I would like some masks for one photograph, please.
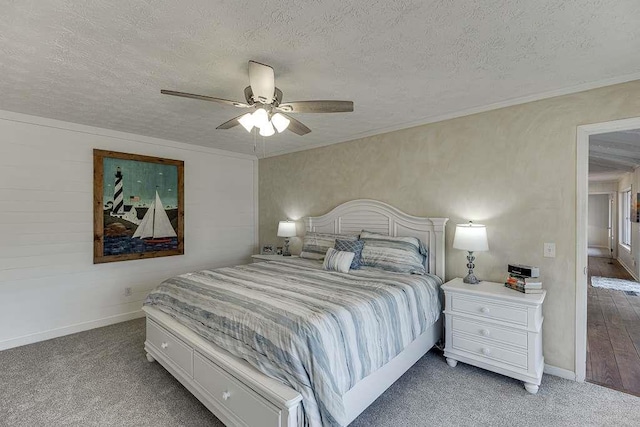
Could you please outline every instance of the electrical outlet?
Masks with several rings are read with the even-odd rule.
[[[553,258],[555,258],[556,254],[556,247],[555,243],[544,243],[544,257]]]
[[[127,297],[132,295],[132,288],[130,287],[126,287],[124,291],[124,295]]]

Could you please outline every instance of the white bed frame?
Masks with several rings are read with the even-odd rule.
[[[149,362],[157,360],[227,426],[254,426],[291,427],[298,426],[302,418],[301,395],[291,388],[278,381],[267,376],[225,350],[205,340],[169,316],[153,308],[143,307],[147,317],[147,336],[145,348]],[[426,264],[427,271],[444,279],[445,263],[445,226],[448,218],[422,218],[409,215],[383,202],[362,199],[346,202],[323,216],[304,218],[307,231],[338,233],[359,233],[362,229],[392,236],[410,236],[420,238],[427,247],[429,255]],[[343,396],[346,413],[346,424],[351,422],[400,377],[440,339],[442,327],[439,320],[393,359],[381,368],[359,382]]]

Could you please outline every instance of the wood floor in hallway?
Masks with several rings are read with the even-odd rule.
[[[630,274],[615,260],[610,264],[609,258],[589,257],[587,329],[587,358],[586,377],[587,381],[632,394],[640,396],[640,296],[622,291],[591,287],[591,276],[598,276],[634,280]]]

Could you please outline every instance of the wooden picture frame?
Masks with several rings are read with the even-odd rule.
[[[94,165],[94,264],[130,260],[179,255],[184,254],[184,161],[149,156],[93,149]],[[163,209],[156,209],[157,205]]]

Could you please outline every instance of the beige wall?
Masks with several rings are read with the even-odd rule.
[[[339,204],[355,198],[371,198],[386,202],[416,216],[445,216],[451,219],[447,228],[447,280],[465,274],[465,253],[451,248],[455,223],[471,220],[487,224],[490,251],[477,254],[477,275],[484,280],[503,281],[509,261],[540,266],[548,293],[544,308],[544,352],[547,364],[574,371],[575,319],[576,125],[640,116],[640,81],[553,98],[286,155],[259,160],[259,197],[260,241],[264,243],[276,242],[277,220],[322,214]],[[556,242],[557,258],[543,258],[543,242]]]

